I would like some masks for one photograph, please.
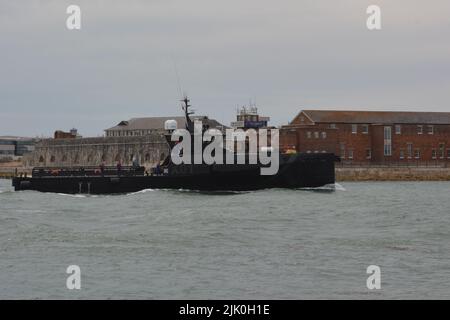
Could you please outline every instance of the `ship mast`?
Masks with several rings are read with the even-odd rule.
[[[182,107],[182,108],[185,113],[186,125],[186,129],[191,133],[195,132],[194,131],[194,124],[189,116],[195,112],[189,110],[189,109],[191,106],[189,103],[190,101],[186,95],[183,100],[181,100],[184,104]]]

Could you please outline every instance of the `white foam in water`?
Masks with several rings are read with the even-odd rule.
[[[305,188],[299,188],[302,190],[317,190],[334,191],[346,191],[346,189],[341,185],[337,183],[333,183],[335,184],[328,184],[320,187],[310,188],[311,187]]]
[[[74,194],[76,195],[72,194],[58,193],[57,194],[59,195],[72,197],[77,198],[85,198],[87,197],[86,195],[78,194]]]
[[[145,189],[143,190],[131,193],[125,194],[128,196],[132,195],[141,194],[149,192],[155,191],[155,189]]]
[[[341,184],[337,183],[335,183],[334,186],[335,186],[335,190],[342,191],[346,191],[346,190]]]

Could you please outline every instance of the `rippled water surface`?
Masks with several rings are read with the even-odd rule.
[[[180,299],[293,299],[331,298],[388,299],[409,298],[413,299],[450,298],[450,182],[404,182],[344,183],[333,192],[322,190],[269,190],[241,193],[207,194],[185,191],[150,190],[128,195],[102,196],[74,196],[28,191],[13,193],[9,180],[0,180],[0,298],[61,299],[73,298]],[[379,291],[369,291],[366,286],[366,267],[373,264],[380,266],[382,287]],[[77,264],[81,269],[81,290],[67,290],[66,285],[66,267]]]

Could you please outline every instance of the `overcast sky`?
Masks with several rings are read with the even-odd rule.
[[[49,136],[57,129],[67,130],[75,126],[84,137],[102,135],[104,129],[130,117],[146,116],[180,115],[179,93],[174,65],[175,61],[183,90],[189,95],[198,114],[207,115],[227,124],[235,118],[236,107],[255,101],[263,115],[271,116],[273,125],[287,124],[301,109],[345,109],[450,111],[450,1],[446,0],[338,0],[141,0],[116,1],[72,0],[36,0],[22,1],[0,0],[0,135]],[[82,30],[69,32],[66,27],[66,9],[69,4],[78,4],[82,11]],[[369,4],[378,4],[382,11],[382,31],[369,31],[366,27],[366,10]]]

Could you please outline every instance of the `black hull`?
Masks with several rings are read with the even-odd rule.
[[[116,175],[94,176],[69,176],[17,177],[13,179],[13,185],[16,191],[23,190],[34,190],[44,192],[49,192],[73,194],[106,194],[129,193],[140,191],[146,189],[182,189],[206,191],[244,191],[271,188],[313,188],[335,183],[334,163],[337,158],[331,154],[298,154],[281,158],[279,170],[276,175],[260,175],[260,167],[256,165],[215,165],[211,166],[185,165],[173,169],[171,174],[161,175],[120,176]]]

